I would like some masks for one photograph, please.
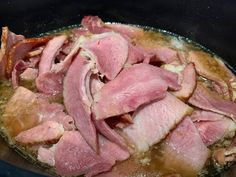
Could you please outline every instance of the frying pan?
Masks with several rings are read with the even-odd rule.
[[[0,3],[0,26],[8,26],[14,33],[23,34],[28,37],[32,36],[55,29],[79,23],[84,15],[99,15],[104,21],[113,22],[119,22],[129,24],[137,24],[145,26],[150,26],[156,28],[164,29],[186,37],[201,44],[225,59],[226,63],[236,69],[236,39],[235,35],[236,29],[236,0],[198,0],[184,0],[180,1],[170,0],[142,0],[132,1],[127,0],[123,1],[99,0],[35,0],[7,0]],[[4,141],[0,138],[0,176],[7,176],[11,177],[26,176],[41,177],[45,172],[37,168],[25,160],[8,147]],[[232,166],[228,171],[221,175],[223,177],[236,177],[236,167]]]

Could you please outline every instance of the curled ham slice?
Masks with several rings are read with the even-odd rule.
[[[193,94],[188,101],[191,104],[204,110],[208,110],[211,111],[228,116],[234,120],[236,120],[236,103],[232,102],[228,100],[225,100],[218,95],[213,92],[207,88],[201,83],[199,82]]]
[[[75,122],[76,127],[78,128],[81,134],[92,148],[97,151],[97,137],[95,127],[92,121],[91,117],[90,106],[90,102],[86,92],[87,91],[86,87],[89,87],[88,82],[86,82],[87,78],[90,78],[91,72],[91,64],[83,57],[78,54],[71,65],[65,77],[64,82],[64,88],[63,92],[64,102],[66,109],[70,116],[72,116]]]
[[[177,74],[173,73],[157,67],[147,64],[137,64],[132,66],[121,71],[121,73],[113,80],[104,85],[100,91],[95,94],[94,99],[93,112],[95,116],[95,119],[99,120],[133,111],[138,107],[143,104],[148,103],[154,100],[159,100],[164,98],[166,94],[168,87],[172,89],[177,90],[181,88],[177,82],[178,78]]]
[[[62,35],[55,37],[48,42],[42,53],[42,54],[39,65],[39,76],[42,75],[42,74],[50,71],[52,66],[55,59],[55,57],[57,53],[62,46],[65,41],[66,41],[67,37],[68,36]]]
[[[84,41],[81,46],[84,50],[88,50],[92,59],[94,59],[96,63],[96,66],[99,72],[107,77],[107,79],[111,80],[115,78],[118,73],[119,73],[126,61],[128,56],[128,44],[127,42],[120,34],[112,32],[108,32],[110,33],[105,33],[97,35],[93,35],[90,39]]]

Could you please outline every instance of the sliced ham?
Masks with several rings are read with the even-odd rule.
[[[172,95],[168,93],[165,98],[159,101],[156,101],[147,105],[142,106],[138,110],[134,112],[133,120],[133,124],[123,129],[122,131],[125,137],[129,139],[135,146],[137,151],[142,152],[148,151],[149,147],[159,142],[166,137],[166,136],[175,125],[179,122],[187,115],[191,114],[192,110],[190,107]]]
[[[118,73],[119,73],[127,59],[128,55],[128,44],[127,42],[120,34],[112,32],[108,32],[110,33],[105,33],[97,35],[93,35],[90,39],[84,41],[83,45],[82,43],[82,48],[89,51],[90,55],[95,60],[96,64],[96,66],[99,72],[107,77],[107,79],[111,80],[115,78]]]
[[[24,38],[24,36],[15,34],[10,31],[9,31],[8,27],[2,27],[1,45],[0,56],[0,78],[6,77],[5,76],[5,72],[7,61],[7,56],[6,56],[9,50],[13,45],[19,41],[23,40]]]
[[[64,133],[64,129],[62,125],[56,122],[52,121],[47,121],[37,125],[37,126],[22,132],[18,134],[15,138],[16,141],[23,144],[33,144],[38,143],[51,141],[59,139],[63,134]]]
[[[51,166],[54,166],[55,164],[54,153],[56,146],[57,145],[53,145],[51,148],[47,148],[40,146],[37,153],[38,153],[37,158],[39,161],[47,164]]]
[[[193,94],[188,101],[191,104],[204,110],[207,110],[215,112],[221,114],[225,115],[235,120],[236,120],[236,103],[226,100],[225,100],[215,93],[210,90],[211,89],[206,88],[203,84],[199,82]]]
[[[91,117],[90,104],[91,104],[86,92],[89,88],[89,79],[91,75],[91,64],[83,57],[79,55],[77,55],[70,67],[65,77],[64,82],[64,91],[63,89],[64,104],[69,115],[73,117],[76,126],[79,130],[81,134],[92,148],[95,150],[97,149],[97,137],[95,127],[92,121]]]
[[[52,72],[46,72],[37,77],[36,82],[37,89],[41,92],[47,94],[55,95],[61,93],[62,93],[63,88],[63,84],[64,74],[59,72],[58,73]]]
[[[10,75],[16,62],[17,61],[25,58],[28,52],[35,47],[42,45],[46,43],[50,40],[50,37],[44,37],[40,38],[30,38],[22,40],[18,42],[11,48],[7,54],[8,59],[7,62],[6,72],[8,76]]]
[[[58,36],[52,38],[47,44],[42,53],[42,54],[39,65],[39,76],[50,71],[55,59],[57,53],[64,43],[66,41],[67,37],[66,35],[62,35]]]
[[[202,76],[210,80],[215,82],[218,86],[220,90],[219,94],[220,93],[225,99],[231,99],[231,96],[229,84],[231,80],[235,80],[235,77],[229,69],[227,68],[226,67],[222,61],[216,57],[204,52],[200,51],[191,51],[189,52],[188,61],[189,61],[194,63],[197,73]]]
[[[168,137],[166,141],[165,145],[162,150],[163,154],[163,158],[164,160],[163,165],[168,169],[176,169],[176,172],[184,176],[195,177],[201,171],[205,164],[210,154],[210,152],[208,148],[204,145],[198,132],[198,131],[189,117],[186,117]]]
[[[55,154],[55,165],[57,173],[63,176],[79,176],[83,174],[87,177],[93,176],[102,172],[109,171],[115,163],[117,161],[121,161],[127,159],[129,156],[129,152],[125,151],[120,148],[115,144],[110,142],[101,136],[99,136],[99,145],[100,149],[99,154],[93,151],[93,150],[87,143],[83,138],[78,131],[71,131],[69,132],[65,132],[61,139],[59,141],[56,147]]]
[[[195,111],[191,117],[192,120],[194,120],[194,124],[197,128],[202,139],[206,146],[208,146],[213,144],[225,137],[229,136],[232,132],[235,132],[236,128],[236,124],[230,119],[225,117],[222,115],[216,113],[204,111]]]
[[[100,91],[94,96],[95,103],[93,107],[93,112],[97,120],[106,118],[126,113],[134,110],[141,105],[149,102],[155,100],[161,99],[165,97],[167,88],[170,88],[176,90],[180,89],[180,85],[177,84],[178,77],[176,74],[154,66],[147,64],[137,64],[123,70],[122,70],[120,74],[113,80],[104,85]]]

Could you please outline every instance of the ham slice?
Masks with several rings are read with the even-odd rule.
[[[54,62],[56,55],[66,40],[67,38],[68,37],[64,35],[60,35],[55,37],[48,42],[42,53],[39,65],[39,76],[47,72],[50,72],[52,66]]]
[[[29,51],[35,47],[42,45],[46,43],[50,40],[50,37],[43,37],[41,38],[30,38],[22,40],[16,43],[9,51],[7,55],[8,58],[7,63],[6,72],[8,76],[10,75],[16,62],[16,61],[21,60],[25,58]]]
[[[188,61],[189,61],[194,63],[197,73],[202,76],[214,82],[218,85],[220,91],[219,93],[226,99],[231,99],[232,94],[231,96],[230,90],[233,89],[228,86],[232,80],[235,80],[235,76],[232,73],[224,64],[220,59],[216,57],[201,51],[191,51],[189,52]]]
[[[0,78],[6,77],[5,76],[5,72],[7,61],[7,56],[6,56],[9,50],[13,45],[19,41],[20,41],[24,39],[24,36],[15,34],[10,31],[9,31],[8,27],[2,27],[1,45],[0,56]]]
[[[64,82],[64,91],[63,89],[64,104],[69,115],[73,117],[76,126],[79,130],[81,134],[92,148],[95,150],[97,149],[97,137],[95,127],[92,121],[91,117],[90,104],[91,104],[86,92],[89,88],[89,79],[91,75],[91,64],[83,57],[78,54],[71,65],[65,77]]]
[[[99,120],[133,111],[141,105],[149,102],[155,100],[161,99],[165,97],[167,88],[170,88],[176,90],[180,89],[180,85],[178,85],[177,81],[178,77],[176,74],[157,67],[147,64],[136,64],[129,68],[122,70],[120,74],[113,80],[104,85],[102,88],[94,97],[95,104],[93,106],[93,112],[95,116],[95,119]]]
[[[116,161],[121,161],[127,159],[129,156],[129,152],[125,151],[120,148],[115,144],[110,142],[101,136],[99,136],[99,145],[100,149],[99,154],[93,151],[93,150],[87,143],[83,138],[78,131],[71,131],[69,132],[65,132],[64,134],[56,146],[55,155],[55,165],[57,173],[63,176],[79,176],[83,174],[87,177],[90,177],[102,172],[110,170]]]
[[[213,144],[225,137],[229,136],[232,132],[235,132],[236,128],[236,126],[234,122],[230,119],[225,117],[222,115],[216,113],[205,111],[195,111],[191,117],[192,120],[194,120],[194,124],[197,128],[202,139],[206,146],[208,146]]]
[[[165,145],[162,150],[163,152],[163,158],[164,160],[163,165],[168,169],[176,169],[176,173],[180,173],[179,174],[184,176],[195,177],[201,171],[205,164],[210,154],[210,152],[208,148],[204,145],[198,132],[198,131],[189,117],[186,117],[168,137],[166,141]]]
[[[56,122],[52,121],[47,121],[40,124],[37,126],[22,132],[18,134],[15,138],[16,141],[23,144],[33,144],[37,143],[46,142],[59,139],[63,134],[64,133],[64,129],[62,125]]]
[[[127,42],[120,34],[112,32],[108,32],[110,33],[105,33],[97,35],[94,35],[90,38],[84,41],[82,45],[82,48],[89,51],[89,55],[93,57],[90,57],[95,60],[96,64],[96,66],[99,72],[107,77],[107,79],[111,80],[115,78],[118,73],[119,73],[127,59],[128,55],[128,44]]]
[[[190,107],[172,95],[168,93],[165,98],[159,101],[156,101],[147,105],[142,106],[138,110],[134,112],[133,120],[133,124],[127,127],[122,130],[123,134],[135,145],[137,151],[142,152],[148,151],[149,147],[159,142],[166,137],[166,136],[175,125],[182,120],[182,118],[189,114],[191,114],[192,110]]]
[[[235,120],[236,120],[236,103],[226,100],[225,100],[218,95],[211,91],[202,84],[199,82],[193,94],[188,101],[191,104],[204,110],[207,110],[215,112],[221,114],[225,115]]]

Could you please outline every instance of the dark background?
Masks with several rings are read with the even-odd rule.
[[[0,26],[8,26],[14,32],[23,34],[26,36],[32,36],[68,25],[79,24],[84,15],[98,15],[105,21],[145,25],[157,28],[164,29],[189,38],[201,44],[216,53],[227,61],[232,66],[236,69],[236,1],[234,0],[151,0],[126,1],[104,0],[83,0],[11,0],[0,0]]]

